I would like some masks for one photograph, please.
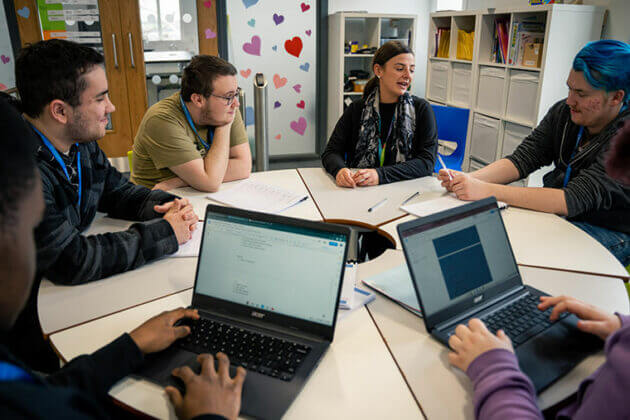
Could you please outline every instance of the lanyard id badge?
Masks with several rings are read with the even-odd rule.
[[[578,149],[584,131],[584,127],[580,125],[580,128],[578,132],[576,143],[568,163],[567,168],[565,174],[563,185],[563,188],[565,188],[569,182],[572,169],[571,165],[571,161],[574,157],[576,152]]]
[[[195,126],[191,116],[180,94],[180,102],[182,106],[184,114],[190,127],[191,127],[199,141],[200,141],[206,150],[207,152],[212,145],[213,139],[213,134],[214,130],[208,127],[208,142],[204,141],[198,132]]]
[[[67,168],[65,163],[56,149],[44,134],[31,124],[33,128],[40,137],[45,145],[49,150],[62,169],[69,183],[70,183],[70,176]],[[81,153],[78,147],[78,143],[74,143],[77,148],[77,167],[79,184],[78,187],[78,208],[80,209],[81,205],[82,191],[82,180],[81,157]]]

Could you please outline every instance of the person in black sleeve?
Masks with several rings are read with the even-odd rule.
[[[437,150],[437,127],[433,110],[426,100],[410,95],[408,91],[415,69],[415,58],[412,50],[407,46],[397,41],[389,41],[381,46],[375,53],[372,64],[375,75],[366,85],[362,99],[353,102],[344,112],[337,124],[321,157],[324,168],[335,178],[338,186],[351,188],[382,184],[431,175],[434,167]],[[348,168],[359,168],[355,173]]]
[[[138,368],[143,362],[145,354],[161,351],[178,339],[190,333],[189,326],[175,326],[176,321],[184,317],[198,319],[199,315],[195,310],[181,308],[160,314],[91,355],[78,356],[52,375],[44,377],[34,372],[8,350],[7,346],[12,338],[3,333],[12,328],[19,314],[25,306],[35,278],[36,249],[33,232],[46,212],[41,179],[34,156],[37,139],[5,97],[0,96],[0,131],[2,135],[2,147],[11,153],[0,153],[0,290],[0,391],[0,419],[27,418],[31,419],[64,418],[108,418],[111,413],[107,393],[112,385]],[[238,416],[245,370],[240,367],[234,379],[229,376],[227,355],[218,353],[219,369],[215,371],[213,357],[206,354],[199,357],[202,368],[201,375],[196,375],[187,367],[177,369],[174,373],[185,381],[187,391],[184,399],[175,388],[166,388],[180,419],[232,419]]]
[[[96,141],[105,136],[109,116],[115,109],[108,96],[108,86],[102,55],[93,49],[73,42],[55,39],[29,45],[20,52],[15,65],[16,84],[21,98],[20,109],[37,141],[35,156],[42,180],[46,213],[35,231],[37,254],[37,276],[27,307],[16,324],[16,340],[11,340],[12,352],[38,370],[50,372],[58,367],[58,359],[43,340],[36,309],[39,284],[42,276],[57,284],[74,285],[101,279],[140,267],[146,263],[177,251],[179,245],[188,241],[198,218],[189,203],[165,192],[134,185],[112,166]],[[124,231],[93,235],[83,235],[95,218],[97,210],[115,218],[138,221]],[[2,153],[12,153],[6,147]]]

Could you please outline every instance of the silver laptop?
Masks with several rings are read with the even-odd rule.
[[[585,357],[601,349],[603,345],[602,340],[577,329],[577,317],[564,313],[557,322],[549,322],[550,309],[543,312],[537,308],[541,296],[546,294],[534,288],[524,285],[509,242],[496,200],[489,198],[399,225],[398,229],[410,274],[424,317],[426,328],[436,339],[446,345],[456,326],[474,317],[481,319],[493,333],[502,328],[511,339],[522,370],[529,376],[538,393],[570,370]]]
[[[350,229],[345,227],[219,206],[207,205],[202,240],[191,307],[199,310],[202,319],[191,323],[191,334],[165,351],[149,357],[140,375],[163,385],[182,386],[169,374],[174,367],[188,365],[198,372],[200,368],[196,361],[197,354],[224,352],[230,359],[232,376],[237,366],[242,366],[248,371],[242,395],[242,413],[257,418],[280,418],[295,398],[333,340]]]

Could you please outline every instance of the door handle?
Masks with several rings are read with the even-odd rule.
[[[128,37],[130,54],[130,63],[132,68],[135,68],[135,63],[134,56],[133,45],[132,34],[130,33],[128,33]]]
[[[118,62],[117,52],[116,41],[116,37],[114,33],[112,33],[113,54],[114,58],[114,67],[117,69],[119,67]]]

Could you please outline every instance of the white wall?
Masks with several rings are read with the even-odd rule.
[[[416,71],[412,87],[412,93],[417,96],[424,97],[425,93],[426,70],[427,62],[428,33],[429,15],[431,11],[431,6],[432,0],[392,0],[388,1],[380,0],[329,0],[328,12],[331,14],[342,11],[358,11],[372,13],[407,14],[417,15],[416,28],[415,50],[416,60]]]
[[[626,0],[583,0],[583,4],[605,6],[608,10],[608,19],[603,30],[602,38],[613,39],[630,42],[630,25],[627,23],[630,22],[630,1]],[[528,0],[468,0],[467,4],[467,8],[473,10],[494,7],[500,8],[521,7],[526,7],[530,4]]]
[[[14,66],[14,59],[11,42],[8,29],[4,8],[0,4],[0,90],[3,90],[15,87]]]

